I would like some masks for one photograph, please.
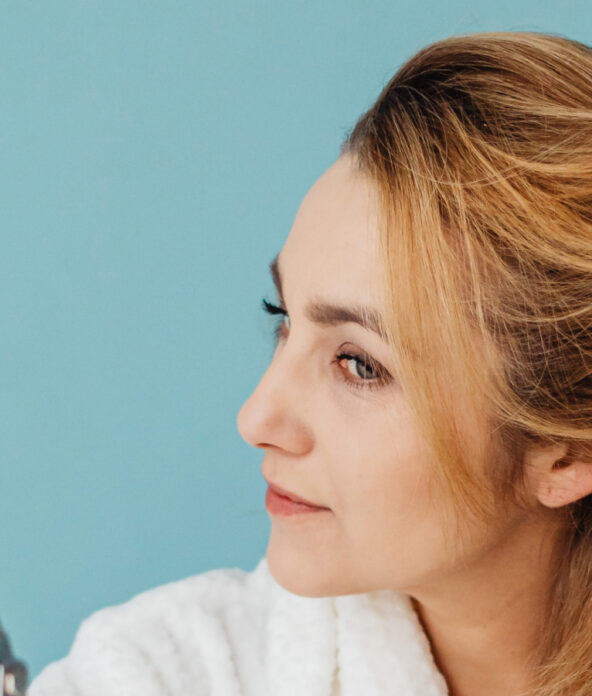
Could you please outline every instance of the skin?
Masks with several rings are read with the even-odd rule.
[[[551,549],[558,530],[552,515],[533,515],[511,504],[501,506],[498,519],[485,521],[471,518],[444,495],[437,468],[397,382],[387,345],[378,334],[351,322],[328,326],[315,323],[306,315],[306,306],[313,298],[342,305],[363,304],[378,310],[376,279],[377,204],[373,185],[355,168],[350,155],[343,155],[324,173],[305,196],[279,257],[288,321],[284,322],[274,356],[265,374],[238,414],[238,430],[247,443],[263,450],[262,473],[267,480],[329,509],[311,514],[288,517],[272,516],[267,558],[272,576],[289,591],[309,597],[342,595],[390,588],[410,594],[432,644],[435,658],[455,696],[517,695],[527,684],[526,660],[536,641],[549,582]],[[369,374],[353,360],[335,360],[340,352],[368,355],[379,370]],[[376,388],[358,389],[348,384],[374,380],[382,372],[387,380]],[[557,453],[536,460],[541,472],[548,469]],[[540,480],[532,477],[532,495],[535,500]],[[461,520],[460,533],[451,533],[453,520]]]

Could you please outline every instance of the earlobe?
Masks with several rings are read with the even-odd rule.
[[[532,448],[525,454],[525,464],[532,491],[540,503],[546,507],[555,508],[570,504],[592,493],[592,462],[584,456],[580,457],[571,449],[567,443],[562,443]]]

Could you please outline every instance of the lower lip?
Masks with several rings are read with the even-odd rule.
[[[288,516],[299,514],[327,511],[329,508],[317,507],[302,503],[296,502],[288,498],[277,493],[268,486],[265,499],[265,505],[267,510],[271,515]]]

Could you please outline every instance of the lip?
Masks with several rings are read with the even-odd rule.
[[[313,508],[322,509],[330,509],[326,507],[318,505],[287,490],[273,483],[264,477],[268,484],[269,488],[277,494],[294,502],[306,505]]]

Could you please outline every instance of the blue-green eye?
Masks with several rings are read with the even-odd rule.
[[[337,365],[340,379],[353,389],[373,389],[385,386],[391,382],[393,378],[382,366],[366,354],[362,354],[341,352],[330,362]],[[280,318],[273,330],[273,336],[276,346],[280,339],[285,337],[290,327],[290,318],[286,309],[263,299],[262,306],[265,312]],[[356,375],[352,376],[350,368],[353,364]],[[347,366],[344,368],[339,365],[345,361]]]
[[[340,378],[350,386],[356,389],[374,389],[385,386],[393,379],[384,368],[365,354],[359,354],[342,352],[336,356],[332,362],[338,365],[345,361],[347,366],[344,371],[340,366],[339,370]],[[350,368],[353,364],[356,375],[353,379]]]

